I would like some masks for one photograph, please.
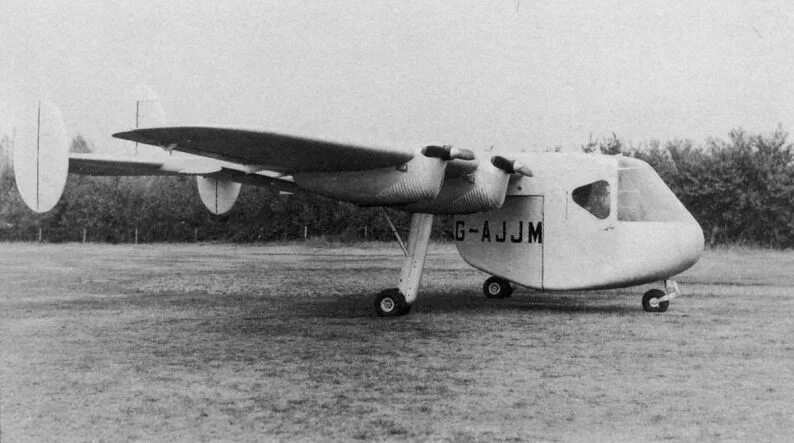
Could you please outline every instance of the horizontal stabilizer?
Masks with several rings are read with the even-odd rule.
[[[122,157],[103,154],[78,154],[72,153],[69,158],[69,172],[82,175],[105,176],[141,176],[158,175],[163,165],[163,161],[153,160],[146,160],[135,157]]]
[[[69,158],[69,172],[82,175],[103,176],[140,176],[185,175],[210,175],[220,172],[223,168],[218,160],[189,156],[172,158],[168,156],[160,158],[147,158],[143,156],[119,156],[89,153],[87,154],[71,154]]]

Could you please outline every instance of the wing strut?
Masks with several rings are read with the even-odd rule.
[[[403,252],[406,257],[408,256],[408,252],[403,241],[384,207],[381,207],[384,216],[388,223],[398,242]]]

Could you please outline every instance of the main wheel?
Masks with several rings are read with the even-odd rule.
[[[508,281],[498,277],[492,276],[485,281],[483,287],[483,291],[486,297],[490,299],[498,299],[510,297],[513,291],[512,287]]]
[[[380,316],[389,317],[393,317],[407,314],[410,311],[411,305],[406,302],[404,297],[397,288],[392,288],[383,291],[374,298],[374,305],[376,313]]]
[[[665,293],[658,289],[651,289],[644,294],[642,298],[642,303],[643,309],[647,312],[654,312],[661,313],[666,312],[669,306],[669,301],[659,302],[657,301],[665,295]]]

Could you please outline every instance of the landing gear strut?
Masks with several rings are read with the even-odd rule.
[[[380,316],[398,316],[407,314],[410,310],[411,304],[417,298],[419,286],[422,275],[432,227],[433,215],[416,213],[412,215],[406,256],[401,269],[398,287],[383,291],[376,296],[374,300],[375,311]]]
[[[498,299],[510,297],[513,291],[513,288],[507,280],[498,277],[492,276],[485,281],[483,287],[483,291],[486,297],[490,299]]]
[[[681,293],[676,282],[672,280],[665,280],[665,291],[658,289],[651,289],[644,294],[642,298],[642,303],[643,309],[647,312],[663,313],[667,311],[670,301],[680,295]]]

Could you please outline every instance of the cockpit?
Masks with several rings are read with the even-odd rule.
[[[623,157],[618,159],[617,178],[617,220],[621,222],[680,222],[689,221],[691,217],[683,205],[653,169],[645,162],[631,158]],[[613,204],[610,183],[605,180],[598,180],[574,189],[571,194],[573,201],[598,219],[604,220],[610,216]]]
[[[629,222],[682,222],[691,220],[691,216],[683,205],[658,175],[647,163],[632,158],[625,157],[618,159],[618,197],[617,201],[618,211],[617,215],[618,221]]]

